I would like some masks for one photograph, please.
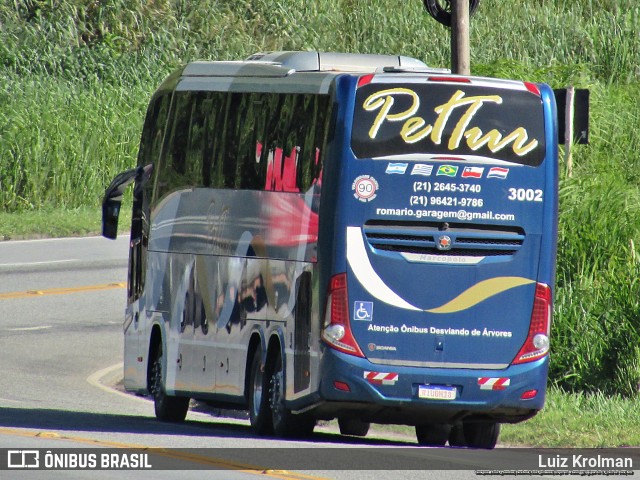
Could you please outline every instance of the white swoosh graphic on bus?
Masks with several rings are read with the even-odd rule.
[[[347,227],[347,260],[356,277],[363,287],[372,295],[382,301],[393,306],[410,310],[419,311],[422,310],[408,303],[398,295],[388,286],[384,282],[378,275],[373,268],[369,260],[364,243],[360,227]]]
[[[347,260],[356,277],[363,287],[374,297],[393,306],[405,309],[440,314],[453,313],[468,309],[491,297],[510,289],[533,283],[536,281],[522,277],[497,277],[481,281],[466,290],[450,301],[439,307],[423,310],[408,303],[391,289],[378,275],[373,268],[369,260],[360,227],[347,227]]]

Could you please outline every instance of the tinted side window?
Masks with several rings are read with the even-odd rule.
[[[162,170],[158,183],[158,195],[162,196],[174,190],[187,187],[202,187],[300,192],[317,183],[322,171],[321,152],[327,136],[331,104],[328,96],[289,94],[203,92],[175,92],[171,116],[163,148]]]
[[[191,94],[187,92],[176,92],[173,98],[170,116],[163,146],[156,187],[156,199],[161,198],[169,192],[185,186],[186,158],[186,149],[188,138],[188,131],[191,112]]]
[[[157,162],[161,150],[169,109],[171,97],[170,92],[163,92],[158,96],[154,97],[150,103],[146,115],[142,133],[138,158],[138,165],[142,166]]]
[[[224,93],[213,92],[208,94],[212,101],[211,110],[207,112],[208,117],[207,130],[207,144],[205,150],[205,156],[204,163],[208,165],[208,175],[205,171],[204,185],[216,188],[222,188],[225,184],[224,180],[223,161],[227,150],[228,126],[226,120],[229,114],[231,108],[231,104],[228,100],[228,94]]]
[[[256,178],[259,172],[252,168],[251,156],[255,160],[254,147],[251,143],[254,135],[254,95],[250,93],[230,93],[228,101],[230,106],[226,121],[225,150],[221,160],[223,162],[224,188],[256,188]]]
[[[305,191],[319,179],[322,170],[321,155],[327,132],[330,102],[328,96],[295,94],[297,95],[271,95],[263,105],[266,110],[267,125],[262,146],[262,160],[266,162],[266,177],[262,188],[269,190],[294,192]]]
[[[169,122],[170,127],[167,134],[163,150],[162,172],[158,184],[158,192],[160,196],[177,189],[205,185],[207,180],[205,173],[210,175],[209,168],[205,168],[205,151],[210,141],[208,137],[208,113],[212,106],[212,100],[206,92],[176,92],[172,112]]]
[[[298,172],[299,178],[299,183],[304,191],[308,190],[312,184],[318,183],[321,179],[322,171],[322,157],[328,136],[329,125],[331,117],[331,103],[328,96],[321,96],[315,95],[305,97],[305,117],[314,119],[304,131],[304,138],[302,139],[300,156],[301,160],[301,167]]]
[[[263,188],[266,171],[266,162],[261,159],[261,139],[264,138],[267,122],[267,112],[263,107],[266,101],[266,94],[250,93],[243,95],[244,105],[241,109],[244,119],[237,124],[238,149],[237,154],[237,176],[235,184],[236,188],[245,189],[259,189]]]
[[[190,115],[185,157],[185,181],[187,185],[199,186],[203,184],[203,163],[207,129],[207,109],[211,108],[211,101],[204,92],[199,92],[191,96]]]
[[[169,144],[168,153],[168,160],[176,175],[182,181],[180,177],[184,175],[186,171],[186,158],[191,116],[194,105],[194,95],[189,92],[181,92],[176,95],[175,106],[175,112]]]

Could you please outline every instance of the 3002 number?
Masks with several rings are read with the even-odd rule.
[[[509,192],[508,199],[514,201],[539,202],[543,202],[543,190],[539,189],[509,188]]]

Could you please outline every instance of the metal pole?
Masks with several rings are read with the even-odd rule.
[[[566,172],[568,177],[572,177],[573,166],[572,157],[572,147],[574,136],[574,130],[573,126],[574,120],[574,107],[575,87],[568,87],[566,93],[565,116],[565,133],[564,144],[565,152]]]
[[[464,75],[470,75],[470,51],[469,28],[470,23],[469,4],[469,0],[451,0],[452,15],[451,32],[451,68],[453,73]]]

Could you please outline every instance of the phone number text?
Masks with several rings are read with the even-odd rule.
[[[413,183],[413,192],[425,192],[430,193],[431,191],[438,192],[474,193],[480,193],[482,189],[482,186],[478,184],[456,183],[435,182],[421,181],[417,181]]]
[[[483,207],[484,203],[483,198],[478,198],[464,197],[460,198],[454,197],[431,197],[419,195],[414,195],[410,197],[410,206],[441,206],[478,207]]]

